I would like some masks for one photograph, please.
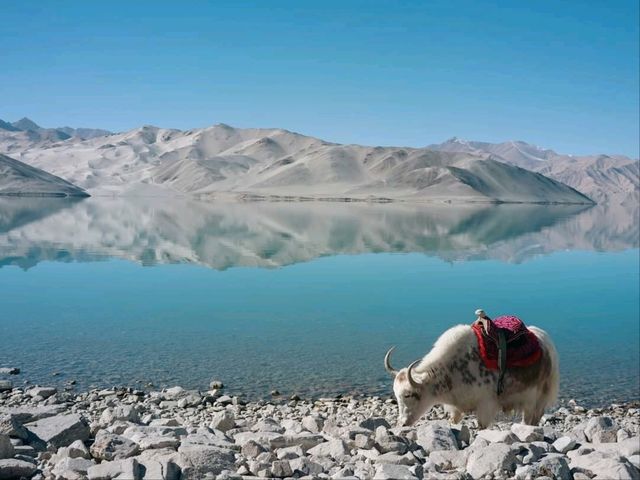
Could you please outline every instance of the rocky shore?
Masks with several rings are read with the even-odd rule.
[[[243,402],[241,398],[225,395],[221,382],[212,382],[210,392],[190,391],[177,387],[151,392],[121,388],[75,393],[44,387],[13,388],[9,381],[0,382],[0,479],[111,480],[182,480],[264,478],[399,479],[640,479],[640,404],[630,403],[589,410],[572,402],[543,417],[540,426],[528,426],[503,420],[486,430],[479,430],[474,417],[465,417],[460,425],[450,425],[442,409],[435,408],[413,428],[395,428],[396,405],[394,399],[374,397],[356,398],[351,397],[304,400],[295,397],[267,402]]]

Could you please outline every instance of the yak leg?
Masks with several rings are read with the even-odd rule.
[[[479,426],[480,429],[484,429],[489,427],[493,422],[498,411],[498,407],[497,404],[491,401],[486,401],[479,404],[477,410],[476,410]]]

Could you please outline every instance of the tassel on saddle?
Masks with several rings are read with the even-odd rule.
[[[494,326],[493,328],[497,331],[497,338],[498,340],[496,345],[498,350],[498,366],[499,374],[497,386],[497,394],[500,395],[504,392],[504,376],[506,372],[507,346],[506,334],[505,330]],[[481,324],[485,337],[495,342],[495,338],[491,335],[492,331],[492,321],[481,308],[475,311],[477,318],[476,322]]]

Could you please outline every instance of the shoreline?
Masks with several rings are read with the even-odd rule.
[[[640,401],[588,409],[572,401],[544,415],[539,426],[525,426],[505,417],[486,430],[479,431],[474,416],[466,416],[459,425],[450,424],[441,407],[435,407],[413,427],[395,428],[397,409],[394,399],[372,396],[304,400],[297,397],[245,402],[239,397],[227,395],[221,382],[212,382],[207,393],[174,387],[158,391],[145,391],[128,388],[98,389],[77,393],[49,387],[26,386],[0,391],[0,478],[31,478],[37,480],[70,480],[149,479],[180,480],[260,478],[411,479],[550,478],[582,480],[593,478],[640,478]]]

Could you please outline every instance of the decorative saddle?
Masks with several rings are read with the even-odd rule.
[[[539,342],[534,333],[530,331],[520,319],[514,316],[501,316],[492,321],[483,310],[476,310],[477,320],[472,324],[472,328],[477,338],[480,355],[486,368],[499,371],[499,379],[497,389],[498,396],[504,391],[503,381],[507,368],[531,366],[540,359],[542,352]]]

